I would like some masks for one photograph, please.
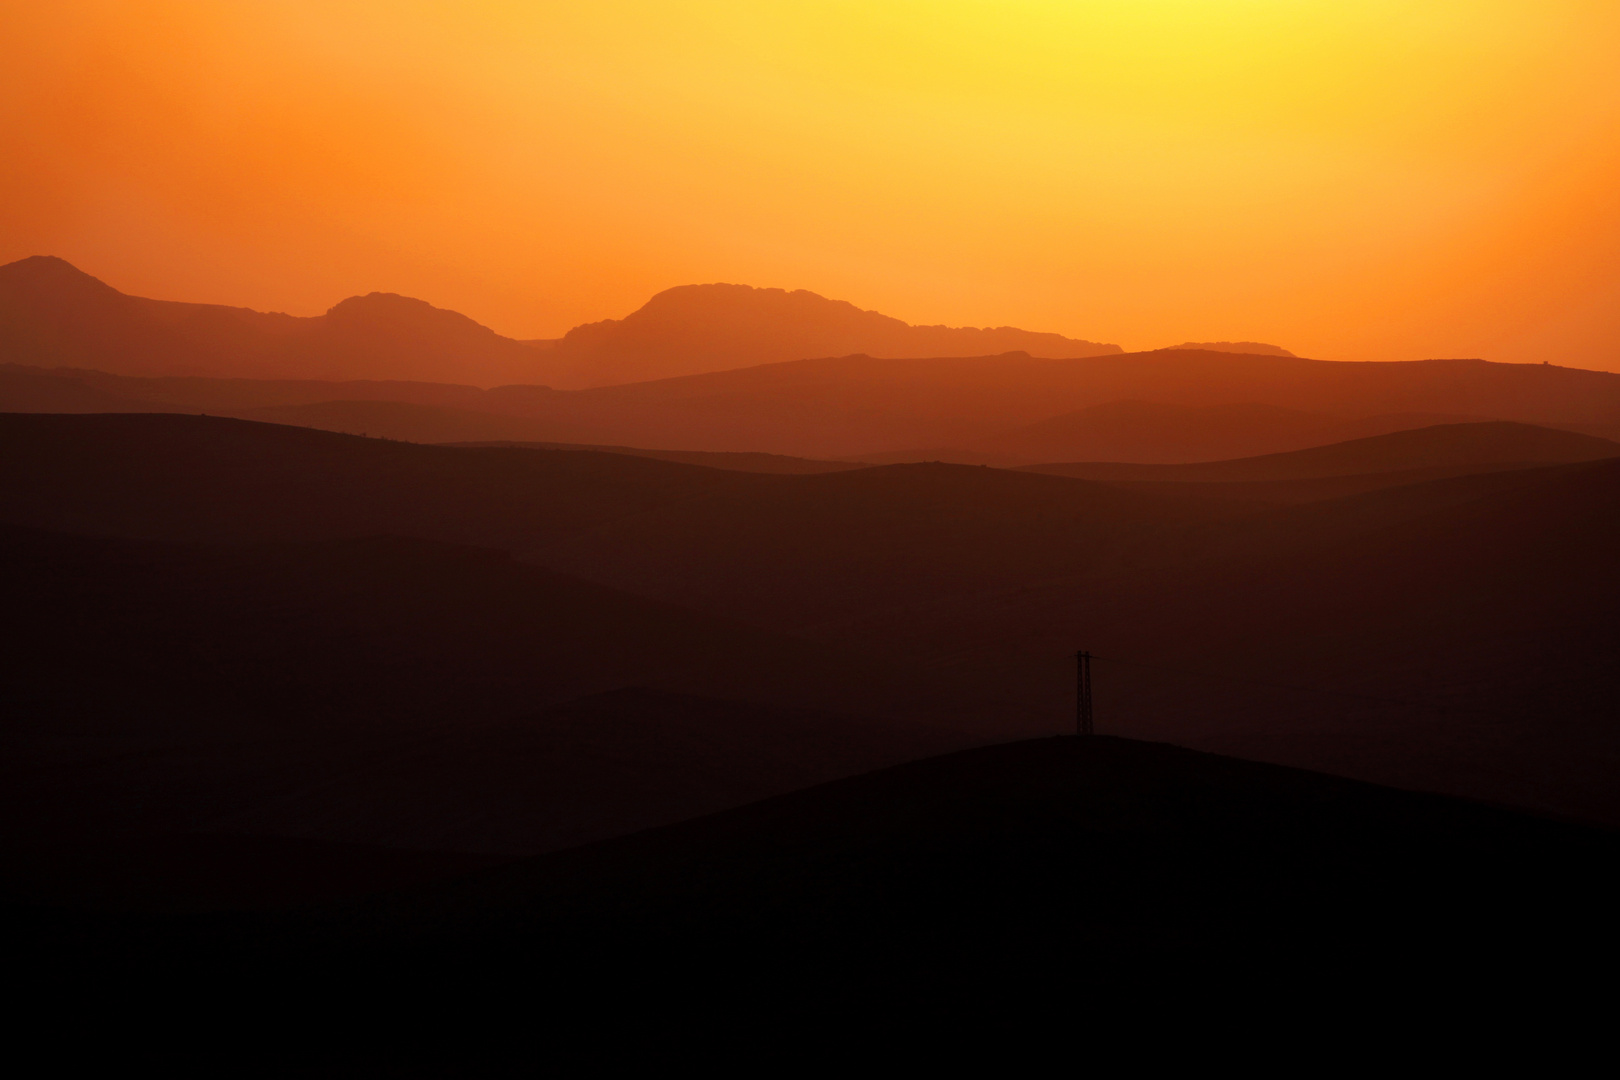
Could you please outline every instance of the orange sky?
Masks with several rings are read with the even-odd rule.
[[[579,322],[624,314],[667,285],[718,280],[807,288],[917,322],[1022,326],[1146,348],[1193,339],[1259,339],[1331,359],[1477,356],[1620,369],[1620,8],[1613,0],[1065,0],[525,3],[297,0],[3,3],[0,12],[0,260],[56,253],[127,292],[313,314],[358,291],[394,290],[458,309],[512,336],[552,336]]]

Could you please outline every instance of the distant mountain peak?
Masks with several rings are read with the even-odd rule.
[[[1199,350],[1251,355],[1266,355],[1297,358],[1296,354],[1279,346],[1251,341],[1216,341],[1214,342],[1186,342],[1162,351],[1179,350]]]
[[[36,256],[0,267],[0,350],[8,359],[47,367],[72,366],[143,376],[170,375],[279,378],[398,379],[495,385],[538,382],[537,350],[500,336],[465,315],[398,294],[377,292],[345,299],[320,316],[301,318],[209,304],[154,300],[125,294],[53,256]]]
[[[50,255],[35,255],[0,266],[0,281],[8,290],[37,299],[53,294],[79,297],[94,296],[102,298],[123,297],[122,293],[63,259]]]
[[[661,291],[628,316],[574,327],[551,351],[560,369],[552,385],[595,386],[650,380],[805,359],[862,355],[901,359],[955,356],[986,356],[1024,353],[1056,359],[1122,353],[1121,347],[1005,326],[992,328],[908,324],[900,319],[802,289],[763,288],[733,283],[682,285]]]
[[[328,310],[327,314],[365,310],[410,310],[419,311],[438,310],[426,301],[394,293],[374,291],[363,295],[351,296],[341,301]]]
[[[29,275],[54,274],[76,276],[87,278],[92,277],[63,259],[53,255],[34,255],[0,266],[0,274],[10,275]]]
[[[373,292],[360,296],[348,297],[328,310],[325,317],[334,325],[420,332],[424,331],[449,332],[495,337],[495,332],[467,316],[452,310],[438,308],[426,301],[393,293]]]

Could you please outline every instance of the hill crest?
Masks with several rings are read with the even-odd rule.
[[[552,383],[566,387],[602,386],[646,381],[795,360],[863,354],[897,359],[948,356],[973,356],[1023,351],[1051,357],[1070,358],[1121,353],[1120,347],[1005,326],[990,328],[906,324],[902,320],[802,289],[760,288],[734,283],[715,283],[666,289],[624,318],[577,326],[548,351],[553,362],[560,365]]]
[[[0,267],[0,345],[11,362],[49,367],[86,367],[122,375],[451,382],[488,387],[506,384],[542,384],[577,389],[850,353],[908,357],[985,354],[1021,350],[1066,357],[1120,353],[1121,348],[1014,328],[919,326],[804,290],[763,289],[731,284],[687,285],[663,290],[629,316],[577,326],[560,340],[528,342],[508,338],[460,313],[395,293],[375,292],[342,300],[320,316],[300,317],[221,305],[154,300],[125,294],[55,256],[33,256]]]

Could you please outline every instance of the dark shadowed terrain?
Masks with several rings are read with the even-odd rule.
[[[389,885],[396,866],[420,875],[437,854],[513,855],[543,851],[659,824],[985,738],[947,726],[971,702],[890,677],[825,649],[629,596],[513,561],[505,553],[391,537],[298,545],[186,546],[70,536],[9,527],[0,528],[0,592],[9,613],[3,640],[5,723],[0,842],[15,858],[1,878],[14,895],[112,901],[125,889],[145,903],[192,905],[196,865],[231,865],[240,844],[261,855],[265,880],[302,880],[294,895],[320,898],[323,876],[344,869],[328,845],[351,844]],[[266,847],[263,837],[306,840],[305,847]],[[338,875],[332,887],[354,889],[356,874]]]
[[[1261,985],[1299,1004],[1591,984],[1612,964],[1620,818],[1620,442],[1620,375],[1473,360],[1332,364],[1241,341],[1140,353],[1013,329],[915,327],[809,293],[705,285],[662,292],[638,312],[546,342],[516,342],[423,302],[373,293],[312,319],[131,298],[48,258],[0,267],[0,934],[32,1027],[88,1016],[96,1037],[58,1047],[225,1043],[233,1073],[476,1075],[503,1056],[600,1064],[639,1040],[741,1048],[749,1032],[779,1030],[816,1047],[860,1034],[822,1016],[849,1007],[873,1024],[1000,1003],[1027,1025],[1045,1000],[1230,1002]],[[1076,649],[1093,653],[1097,737],[1071,738]]]
[[[1615,835],[1490,807],[1152,744],[1100,737],[1034,740],[946,755],[835,782],[691,821],[498,867],[356,904],[275,917],[101,918],[11,908],[3,925],[14,972],[38,986],[35,1003],[100,1009],[119,1001],[131,1046],[167,1037],[177,1015],[230,1044],[234,1058],[283,1069],[341,1064],[441,1069],[661,1051],[728,1033],[733,1040],[788,1034],[826,1046],[854,1044],[869,1024],[983,1023],[1004,1009],[1024,1025],[1080,1000],[1092,1008],[1152,1001],[1155,1010],[1208,1016],[1262,1006],[1272,1014],[1353,1007],[1399,971],[1408,982],[1383,989],[1384,1006],[1419,1007],[1437,993],[1459,1003],[1512,984],[1584,985],[1600,977],[1614,955]]]
[[[933,707],[947,726],[1008,736],[1061,729],[1069,708],[1068,656],[1081,644],[1105,658],[1098,698],[1106,728],[1406,785],[1620,821],[1609,780],[1618,754],[1608,688],[1614,684],[1617,524],[1614,461],[1536,467],[1456,464],[1497,456],[1589,456],[1606,444],[1559,432],[1465,425],[1390,438],[1421,461],[1482,470],[1420,483],[1396,469],[1381,489],[1296,506],[967,466],[891,466],[817,475],[746,474],[601,452],[423,447],[217,419],[155,416],[18,417],[0,423],[5,514],[23,526],[177,541],[332,540],[388,534],[508,549],[518,562],[488,562],[492,594],[541,565],[667,606],[642,621],[680,658],[681,683],[663,675],[667,689],[860,715],[921,718]],[[548,701],[638,678],[657,649],[596,647],[583,637],[557,666],[570,679],[610,656],[636,656],[635,663]],[[1387,442],[1371,441],[1317,454],[1345,469],[1400,462]],[[522,653],[468,641],[465,679],[492,685],[482,657]],[[685,618],[713,618],[738,629],[693,649]],[[405,668],[399,698],[420,705]]]

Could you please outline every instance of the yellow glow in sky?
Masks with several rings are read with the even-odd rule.
[[[579,322],[623,314],[669,285],[720,280],[811,289],[916,322],[1021,326],[1141,347],[1223,338],[1272,341],[1307,355],[1358,360],[1469,355],[1620,368],[1620,6],[1610,2],[1218,0],[827,2],[362,3],[157,1],[4,6],[0,21],[0,260],[57,253],[127,292],[313,313],[356,291],[395,290],[455,308],[514,336],[552,336]]]

